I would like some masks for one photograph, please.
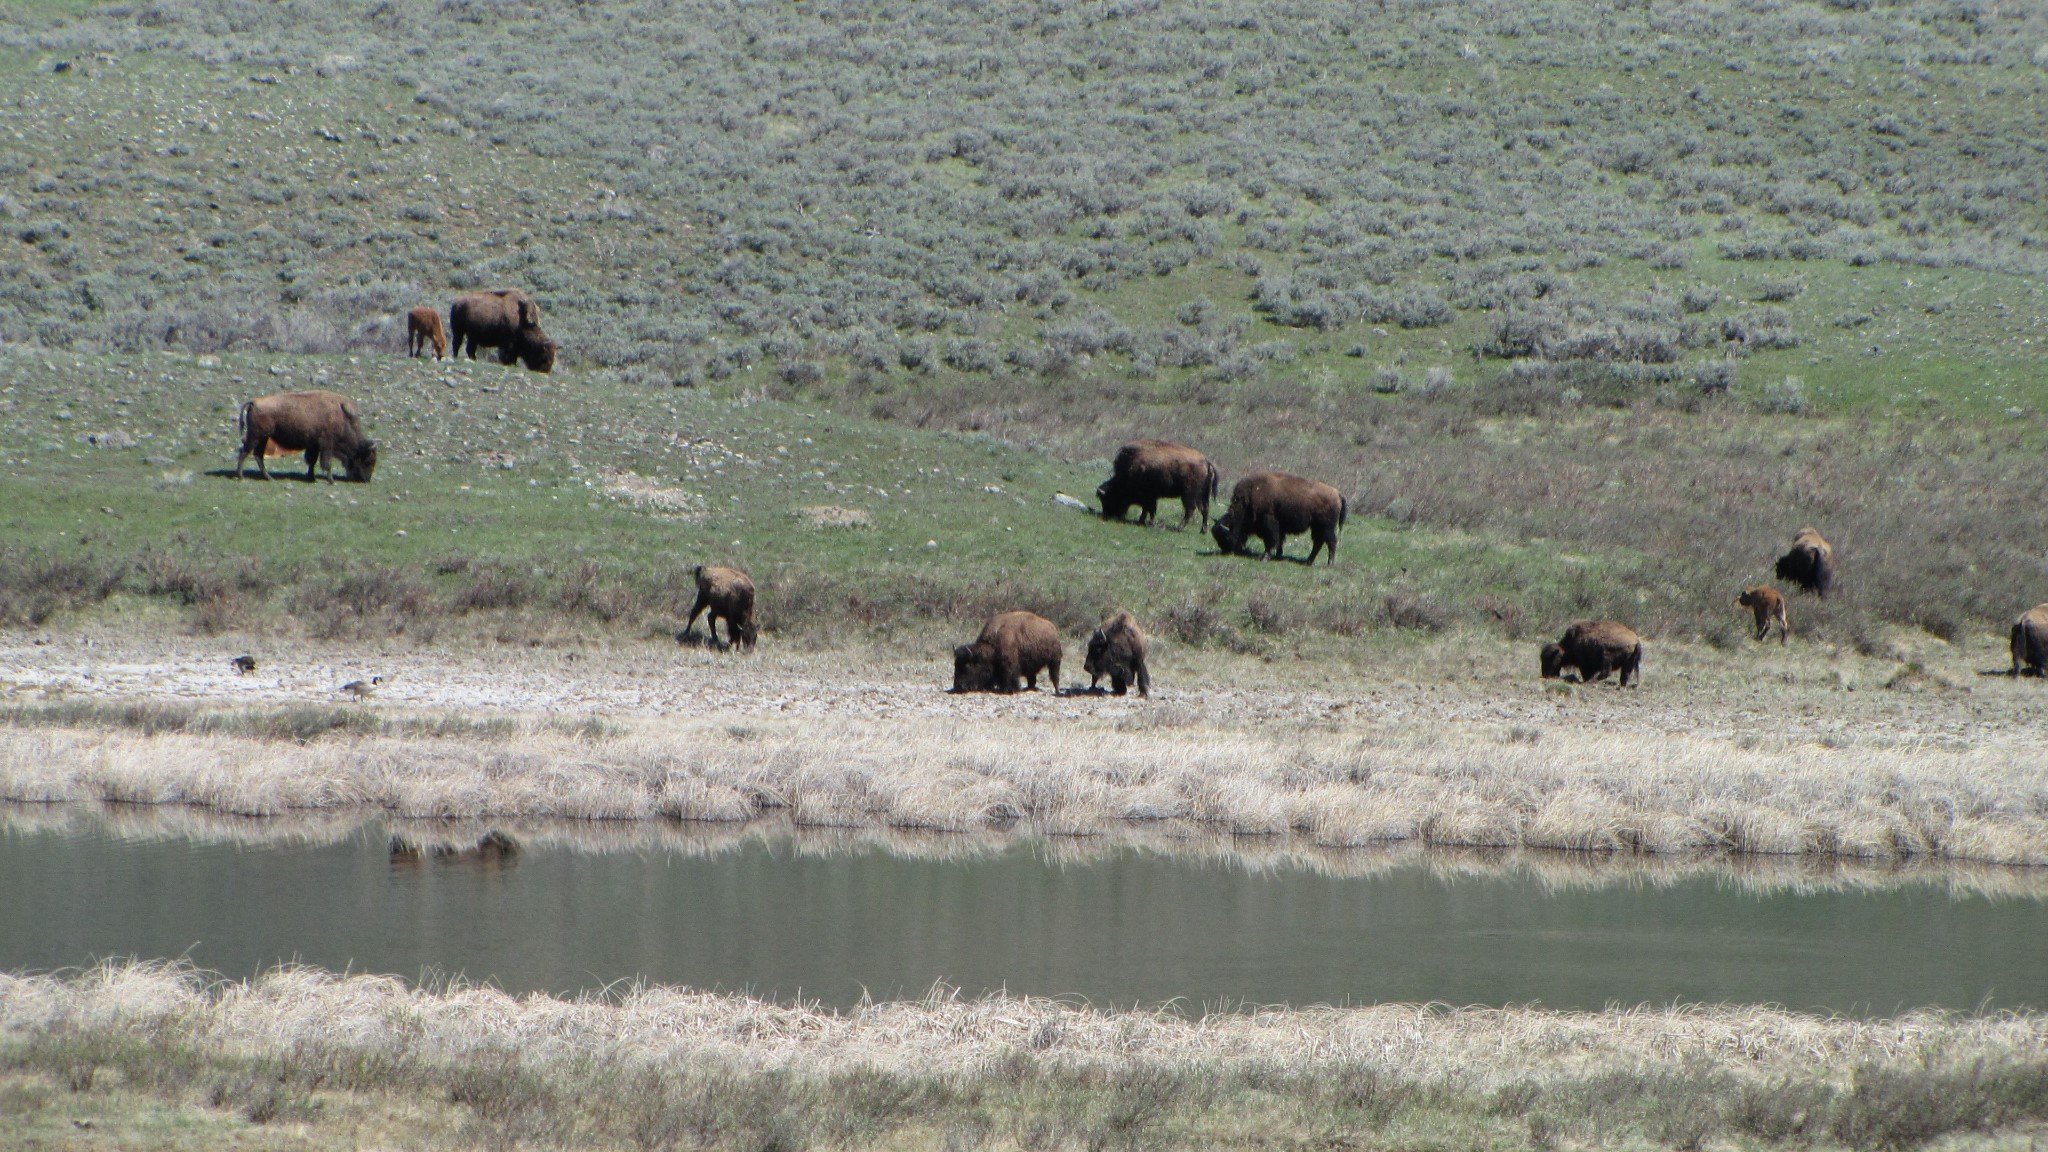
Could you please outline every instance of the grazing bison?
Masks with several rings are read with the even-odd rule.
[[[1792,547],[1776,564],[1776,575],[1806,591],[1825,597],[1832,585],[1834,577],[1834,565],[1831,545],[1812,526],[1801,529],[1795,536]]]
[[[438,312],[430,306],[420,306],[411,310],[408,315],[408,356],[421,357],[430,343],[437,361],[443,359],[447,352],[448,342],[445,330]]]
[[[2017,619],[2011,630],[2012,675],[2017,676],[2024,674],[2039,677],[2048,671],[2048,603],[2028,610]]]
[[[1147,640],[1129,611],[1121,611],[1098,627],[1088,641],[1084,669],[1091,677],[1092,690],[1105,675],[1110,679],[1112,690],[1118,696],[1125,695],[1129,684],[1135,683],[1141,696],[1149,698],[1149,676],[1146,665]]]
[[[1787,641],[1789,630],[1789,620],[1785,598],[1776,589],[1766,585],[1760,585],[1745,590],[1738,597],[1736,603],[1751,610],[1756,628],[1755,639],[1761,642],[1774,624],[1778,628],[1782,646]]]
[[[1184,510],[1182,530],[1199,510],[1204,530],[1209,527],[1210,503],[1220,489],[1220,475],[1215,465],[1197,450],[1181,444],[1153,439],[1140,439],[1121,446],[1113,462],[1113,475],[1096,490],[1104,519],[1122,520],[1132,505],[1140,507],[1140,524],[1152,524],[1160,498],[1180,498]]]
[[[1210,529],[1223,553],[1238,554],[1253,536],[1263,541],[1267,560],[1282,559],[1285,536],[1308,532],[1313,542],[1307,563],[1314,564],[1317,554],[1327,547],[1330,563],[1334,564],[1339,530],[1347,518],[1348,503],[1338,490],[1328,484],[1281,472],[1258,472],[1236,483],[1229,509]]]
[[[953,692],[1017,692],[1020,678],[1034,691],[1039,671],[1046,671],[1056,694],[1062,653],[1058,631],[1050,621],[1028,611],[1007,611],[991,616],[975,642],[957,647],[954,653],[955,669]]]
[[[449,335],[457,355],[467,354],[474,361],[478,348],[499,348],[499,363],[510,366],[516,359],[533,372],[548,373],[555,364],[557,345],[541,331],[539,305],[523,292],[512,288],[466,294],[458,298],[449,310]]]
[[[757,629],[754,617],[755,587],[744,572],[731,567],[698,565],[692,570],[697,588],[697,596],[686,623],[683,635],[687,636],[699,615],[708,610],[707,631],[713,643],[717,641],[717,621],[722,618],[726,621],[727,647],[737,645],[748,650],[754,649],[757,638]]]
[[[253,453],[258,460],[259,474],[268,479],[266,456],[272,448],[304,452],[307,465],[306,479],[311,482],[317,465],[331,478],[332,463],[342,463],[347,481],[369,483],[377,463],[377,445],[362,435],[357,409],[352,401],[331,391],[304,391],[264,396],[244,404],[237,420],[244,436],[235,467],[236,477],[243,476],[243,462]]]
[[[1580,621],[1570,626],[1558,642],[1545,645],[1540,652],[1541,674],[1544,679],[1558,679],[1566,668],[1577,669],[1582,683],[1604,679],[1611,673],[1618,673],[1618,686],[1626,688],[1633,679],[1639,687],[1642,641],[1631,629],[1615,621]]]

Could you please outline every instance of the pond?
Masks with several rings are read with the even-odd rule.
[[[1177,853],[1109,842],[1078,854],[1055,842],[1014,835],[974,851],[917,855],[858,841],[823,851],[796,832],[738,835],[714,852],[629,843],[597,851],[522,833],[515,853],[394,854],[389,831],[373,822],[304,841],[143,835],[87,817],[0,824],[0,971],[50,970],[113,955],[177,958],[238,978],[283,961],[425,979],[455,975],[517,991],[577,992],[625,979],[820,1001],[829,1006],[923,995],[936,981],[979,992],[1085,997],[1099,1006],[1354,1003],[1416,1001],[1586,1009],[1615,1003],[1766,1002],[1801,1010],[1882,1016],[1913,1007],[2048,1009],[2048,901],[2024,883],[2018,896],[1937,881],[1757,885],[1706,867],[1659,880],[1601,879],[1600,866],[1577,862],[1566,884],[1526,861],[1447,868],[1418,852],[1383,866],[1353,869],[1248,864],[1226,853]]]

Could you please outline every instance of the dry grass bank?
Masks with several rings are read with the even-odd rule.
[[[1919,858],[2025,865],[2048,864],[2048,797],[2038,755],[2021,744],[1955,749],[1764,745],[1693,735],[1579,728],[1533,734],[1301,725],[1224,727],[1193,722],[1059,723],[996,717],[969,726],[938,719],[772,721],[644,721],[616,735],[576,736],[539,723],[486,739],[338,736],[303,744],[234,736],[0,727],[0,800],[185,805],[244,815],[372,809],[403,819],[522,818],[744,822],[773,811],[798,826],[956,831],[1019,825],[1045,835],[1088,835],[1134,824],[1186,824],[1238,836],[1294,837],[1320,849],[1391,843],[1684,855],[1711,852],[1884,860]]]
[[[416,1146],[784,1147],[1292,1147],[1368,1138],[1375,1146],[1505,1148],[1602,1142],[1694,1149],[1712,1140],[1753,1146],[1912,1147],[1943,1137],[2036,1138],[2048,1120],[2048,1019],[2035,1015],[1964,1017],[1923,1013],[1876,1021],[1819,1018],[1754,1007],[1564,1013],[1406,1005],[1205,1015],[1105,1013],[1062,1002],[1008,998],[964,1001],[945,994],[837,1013],[664,988],[631,988],[573,1001],[463,987],[421,991],[391,979],[282,969],[251,983],[208,983],[190,970],[142,963],[52,977],[0,976],[0,1082],[24,1125],[102,1100],[108,1113],[169,1104],[225,1127],[286,1122],[313,1147],[342,1146],[403,1111]]]

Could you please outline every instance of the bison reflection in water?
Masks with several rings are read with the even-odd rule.
[[[305,480],[314,480],[316,465],[332,480],[332,464],[341,462],[347,481],[370,483],[377,463],[377,444],[363,436],[358,412],[352,400],[330,391],[316,390],[268,395],[245,403],[237,420],[244,435],[235,466],[235,476],[242,477],[245,460],[254,453],[262,478],[269,479],[266,459],[273,447],[287,452],[304,451],[307,465]]]
[[[1616,621],[1580,621],[1570,626],[1558,642],[1544,645],[1540,654],[1541,675],[1545,679],[1559,679],[1566,668],[1576,669],[1581,681],[1588,683],[1604,679],[1612,673],[1618,673],[1618,687],[1627,687],[1633,679],[1639,687],[1642,644],[1638,634]]]
[[[457,847],[441,845],[426,849],[400,836],[392,836],[389,843],[389,860],[394,867],[416,868],[429,858],[439,863],[471,864],[504,867],[513,865],[521,851],[516,841],[501,831],[495,829],[486,833],[472,847]]]
[[[1018,692],[1020,678],[1029,690],[1034,690],[1039,672],[1047,671],[1053,690],[1057,694],[1062,645],[1056,628],[1051,622],[1029,611],[1008,611],[990,617],[976,641],[955,649],[955,676],[952,692]]]
[[[1153,523],[1159,499],[1180,498],[1184,512],[1180,526],[1183,530],[1198,511],[1205,531],[1209,527],[1211,502],[1220,489],[1220,475],[1215,465],[1200,452],[1186,445],[1154,439],[1140,439],[1121,446],[1114,460],[1112,477],[1099,486],[1096,493],[1105,519],[1122,520],[1133,505],[1140,509],[1139,524]]]
[[[1339,532],[1348,515],[1348,501],[1330,484],[1280,472],[1260,472],[1240,480],[1234,488],[1229,510],[1210,529],[1219,549],[1226,555],[1241,553],[1250,539],[1259,539],[1264,545],[1266,559],[1281,560],[1286,536],[1309,532],[1313,543],[1307,562],[1312,565],[1319,553],[1328,548],[1328,562],[1334,565]]]

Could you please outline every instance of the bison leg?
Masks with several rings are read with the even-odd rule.
[[[700,594],[689,613],[683,633],[686,637],[689,634],[700,614],[704,612],[708,606],[707,598]]]
[[[1151,525],[1156,517],[1157,501],[1156,497],[1143,500],[1140,504],[1141,514],[1139,520],[1140,525]]]
[[[1059,659],[1055,659],[1045,666],[1054,696],[1059,694],[1059,678],[1060,664]]]
[[[1203,516],[1203,530],[1207,531],[1207,520],[1206,507],[1199,505],[1196,498],[1184,496],[1182,500],[1183,508],[1183,518],[1179,526],[1180,530],[1184,531],[1200,506]]]
[[[1112,673],[1111,678],[1111,685],[1113,694],[1120,697],[1126,695],[1127,683],[1123,675]]]
[[[1149,675],[1146,665],[1141,660],[1134,668],[1138,690],[1141,697],[1149,698],[1149,690],[1150,686]]]

